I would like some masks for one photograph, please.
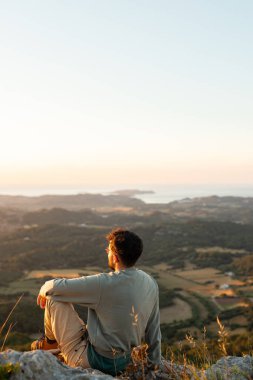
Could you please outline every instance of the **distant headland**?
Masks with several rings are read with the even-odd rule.
[[[147,194],[154,194],[156,193],[152,190],[147,190],[129,189],[125,189],[121,190],[117,190],[110,193],[113,195],[118,195],[123,196],[132,197],[136,195]]]

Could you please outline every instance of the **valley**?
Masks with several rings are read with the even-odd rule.
[[[185,337],[189,333],[198,338],[205,327],[208,339],[212,340],[217,334],[217,315],[225,325],[232,340],[247,334],[252,330],[253,268],[253,224],[251,220],[253,199],[222,199],[218,198],[196,199],[164,205],[147,205],[140,201],[134,204],[126,199],[122,202],[122,198],[132,198],[121,194],[119,199],[108,205],[111,201],[107,200],[105,207],[101,207],[101,199],[90,209],[79,204],[77,209],[69,210],[70,198],[65,208],[46,208],[29,211],[37,203],[33,200],[26,199],[22,207],[15,202],[15,209],[6,204],[0,210],[1,227],[0,246],[0,314],[2,323],[20,295],[24,296],[9,321],[14,324],[13,334],[24,334],[24,341],[40,332],[43,325],[43,314],[36,304],[36,297],[41,286],[46,280],[57,277],[75,277],[107,271],[106,243],[105,236],[114,226],[123,226],[135,231],[144,240],[144,251],[137,267],[144,270],[155,278],[160,288],[160,309],[163,340],[166,344],[177,345],[180,341],[186,344]],[[85,320],[86,310],[78,305],[78,309]],[[30,200],[33,206],[26,207]]]

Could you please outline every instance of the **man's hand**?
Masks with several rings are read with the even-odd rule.
[[[39,294],[37,298],[37,305],[40,306],[41,309],[45,309],[46,303],[46,297]]]

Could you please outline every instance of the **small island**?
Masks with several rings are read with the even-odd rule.
[[[117,195],[130,197],[134,197],[135,195],[146,194],[154,194],[155,192],[151,190],[147,190],[129,189],[125,189],[121,190],[118,190],[111,193],[113,195]]]

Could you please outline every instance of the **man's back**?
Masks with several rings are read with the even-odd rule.
[[[119,354],[123,352],[129,352],[133,346],[137,346],[141,343],[141,339],[145,339],[145,330],[148,324],[151,324],[154,329],[159,323],[158,289],[155,281],[143,271],[134,268],[130,268],[116,272],[112,272],[109,274],[102,274],[99,276],[100,282],[100,298],[97,306],[93,309],[89,309],[88,320],[88,329],[91,342],[99,353],[108,357],[112,357],[112,350],[115,350]],[[151,320],[152,312],[156,312],[155,323]]]
[[[149,346],[149,360],[155,363],[160,361],[160,333],[159,306],[158,287],[154,279],[144,272],[133,267],[116,272],[102,273],[98,275],[82,277],[75,279],[57,279],[46,283],[44,291],[55,300],[62,302],[80,303],[88,307],[88,316],[87,327],[89,335],[89,340],[97,352],[106,357],[111,358],[130,352],[132,347],[140,345],[143,339]]]

